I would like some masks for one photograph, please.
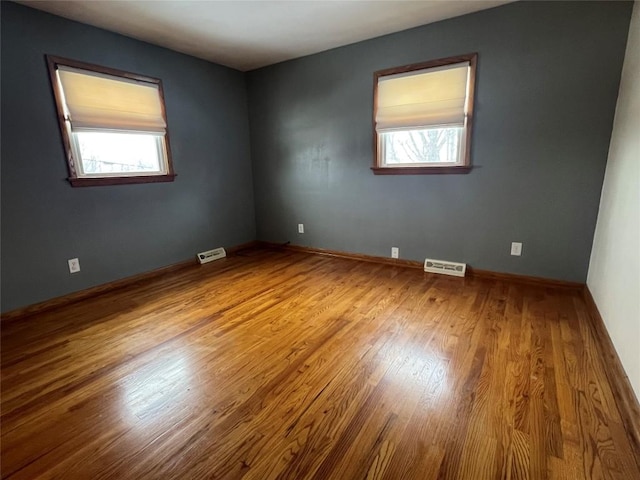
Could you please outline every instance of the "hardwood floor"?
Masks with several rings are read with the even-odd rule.
[[[586,307],[579,292],[474,278],[461,279],[425,274],[417,270],[289,252],[257,250],[52,311],[2,325],[1,476],[6,479],[62,478],[75,479],[196,479],[200,478],[373,479],[640,479],[640,469],[626,435],[588,321]]]

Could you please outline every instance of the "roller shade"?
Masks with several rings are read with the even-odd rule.
[[[419,71],[415,71],[394,75],[378,77],[377,94],[376,127],[377,131],[416,127],[425,127],[439,125],[463,125],[466,113],[465,106],[467,94],[467,86],[469,74],[469,62],[455,64]]]
[[[102,129],[166,133],[166,128],[158,85],[69,67],[60,66],[57,71],[64,96],[72,129]]]

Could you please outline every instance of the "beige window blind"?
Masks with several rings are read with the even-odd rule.
[[[60,66],[57,71],[58,77],[62,88],[68,115],[73,130],[93,129],[166,133],[166,123],[163,116],[159,87],[155,84],[68,67]]]
[[[420,127],[464,125],[466,110],[467,87],[469,76],[469,61],[445,66],[379,77],[377,91],[376,129],[379,131]]]

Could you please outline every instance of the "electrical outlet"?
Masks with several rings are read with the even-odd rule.
[[[522,243],[520,242],[512,242],[511,247],[511,255],[514,256],[521,256],[522,252]]]
[[[70,274],[71,273],[75,273],[80,272],[80,267],[79,260],[78,258],[68,259],[68,265]]]
[[[298,223],[298,232],[299,234],[303,234],[304,232],[304,224],[300,223],[299,225]]]
[[[391,250],[391,258],[399,258],[399,248],[397,247],[392,247]]]

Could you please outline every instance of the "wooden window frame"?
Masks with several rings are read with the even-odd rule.
[[[163,87],[160,79],[111,68],[51,55],[45,55],[59,123],[65,153],[69,176],[67,181],[74,187],[132,184],[167,182],[173,182],[176,176],[173,168],[169,136],[169,130],[166,115]],[[71,133],[68,123],[65,118],[63,102],[63,97],[56,73],[58,66],[65,66],[108,75],[152,84],[158,88],[160,98],[162,115],[167,126],[163,137],[165,149],[167,172],[159,175],[144,175],[92,177],[79,177],[76,170],[76,163],[71,145]]]
[[[470,53],[462,55],[454,56],[382,70],[374,72],[373,125],[374,163],[371,169],[375,175],[404,175],[427,174],[465,174],[470,172],[472,168],[471,161],[471,144],[475,95],[475,84],[478,53]],[[469,61],[470,72],[468,90],[468,107],[464,125],[465,133],[465,147],[461,165],[433,166],[422,165],[414,167],[391,167],[383,166],[381,156],[380,136],[376,129],[376,119],[378,96],[378,82],[380,77],[455,64]]]

